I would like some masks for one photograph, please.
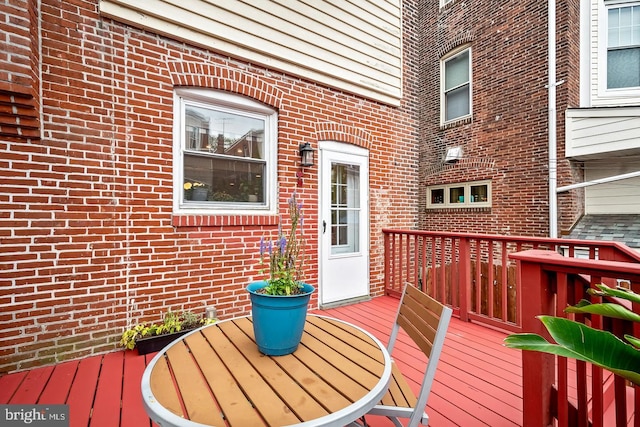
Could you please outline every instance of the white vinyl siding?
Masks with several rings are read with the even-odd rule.
[[[613,108],[569,109],[566,113],[566,149],[565,153],[566,157],[578,160],[584,160],[614,156],[619,156],[620,152],[640,154],[640,107],[619,107]]]
[[[178,2],[167,0],[100,0],[100,11],[102,15],[179,40],[189,42],[228,55],[306,78],[392,105],[399,105],[402,95],[401,0],[371,0],[358,2],[301,0],[294,2],[283,0],[247,2],[235,1],[215,2],[208,0],[187,0]]]
[[[640,199],[639,195],[640,183],[640,177],[636,177],[585,187],[585,214],[636,214],[640,212]],[[627,160],[623,158],[614,158],[606,160],[585,162],[585,180],[589,181],[639,171],[640,167],[640,161],[631,159]]]

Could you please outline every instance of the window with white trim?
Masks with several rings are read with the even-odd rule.
[[[479,181],[451,184],[427,187],[427,208],[431,209],[444,208],[460,208],[483,207],[491,207],[491,180]]]
[[[243,213],[240,211],[270,210],[273,203],[276,176],[275,171],[277,131],[277,113],[272,109],[248,98],[219,91],[180,88],[175,90],[174,129],[174,211],[181,212]]]
[[[441,62],[441,108],[442,124],[447,123],[467,117],[471,115],[471,48],[465,48],[443,58]]]
[[[613,3],[607,9],[607,89],[634,88],[640,87],[640,4],[630,5]]]

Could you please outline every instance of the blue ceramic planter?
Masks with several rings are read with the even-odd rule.
[[[259,351],[266,355],[277,356],[289,354],[296,350],[302,337],[310,297],[316,288],[308,284],[303,284],[304,294],[288,296],[273,296],[256,293],[256,290],[267,285],[266,281],[252,282],[247,288],[252,305],[252,314],[254,334]]]

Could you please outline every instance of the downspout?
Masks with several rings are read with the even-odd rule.
[[[556,22],[556,7],[555,0],[548,0],[548,96],[549,121],[548,123],[549,189],[549,238],[557,238],[557,152],[556,129],[556,30],[555,26]]]

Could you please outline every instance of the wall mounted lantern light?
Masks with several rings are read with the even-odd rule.
[[[301,166],[306,167],[314,166],[314,154],[315,150],[311,146],[309,142],[305,142],[299,146],[299,152],[301,160]]]

